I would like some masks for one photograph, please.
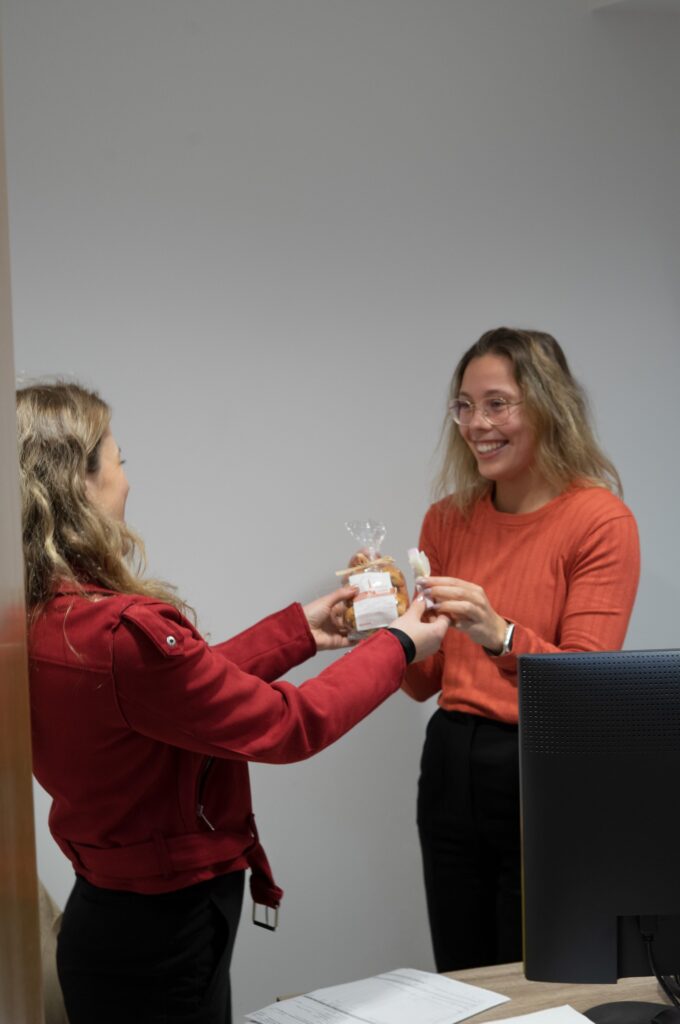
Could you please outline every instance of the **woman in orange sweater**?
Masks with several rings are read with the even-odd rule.
[[[407,669],[404,690],[417,701],[439,693],[439,707],[428,725],[419,781],[418,817],[429,917],[438,971],[521,960],[520,828],[517,723],[517,655],[533,653],[606,650],[622,647],[639,579],[639,547],[635,519],[621,500],[619,476],[594,439],[582,390],[572,376],[560,345],[548,334],[502,327],[485,333],[461,358],[451,381],[447,446],[436,489],[442,497],[426,514],[419,543],[431,561],[431,575],[419,585],[453,624],[439,653]]]

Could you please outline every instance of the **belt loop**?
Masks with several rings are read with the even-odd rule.
[[[273,931],[277,929],[279,916],[278,909],[284,892],[276,885],[265,853],[260,843],[253,813],[248,817],[253,838],[253,842],[245,854],[251,872],[250,887],[253,900],[253,912],[252,917],[253,923],[268,930]],[[257,917],[256,905],[264,906],[265,910],[264,919]],[[274,911],[272,921],[270,921],[270,910]]]
[[[156,852],[161,873],[163,877],[167,878],[171,876],[173,871],[171,856],[163,835],[159,830],[152,831],[152,838]]]

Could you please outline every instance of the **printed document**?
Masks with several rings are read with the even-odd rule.
[[[453,1024],[507,1001],[508,997],[433,973],[404,968],[359,981],[321,989],[268,1006],[263,1009],[246,1015],[246,1019],[254,1024],[414,1024]]]
[[[504,1018],[492,1024],[591,1024],[589,1019],[569,1005],[560,1006],[532,1012],[524,1015],[508,1018]]]

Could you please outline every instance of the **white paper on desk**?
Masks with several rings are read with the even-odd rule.
[[[453,1024],[506,1001],[508,997],[432,973],[404,968],[352,983],[317,990],[308,994],[268,1006],[263,1009],[246,1015],[246,1019],[257,1024],[415,1024]]]
[[[533,1012],[524,1015],[500,1019],[492,1024],[591,1024],[589,1019],[569,1005],[565,1005]]]

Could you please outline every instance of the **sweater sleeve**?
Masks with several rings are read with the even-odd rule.
[[[416,701],[423,702],[441,690],[444,664],[444,653],[441,648],[435,654],[419,662],[409,665],[401,684],[403,691]],[[434,507],[431,507],[426,514],[420,533],[419,548],[427,554],[431,568],[431,576],[442,575],[441,560],[436,541],[437,534]]]
[[[640,570],[640,554],[637,527],[632,515],[627,513],[597,525],[586,535],[575,556],[569,572],[568,591],[557,644],[549,643],[520,622],[515,623],[512,652],[493,661],[504,674],[517,674],[517,655],[542,653],[603,651],[620,649],[624,641],[638,586]]]
[[[269,763],[284,763],[303,760],[334,742],[398,689],[406,662],[400,641],[382,629],[299,687],[287,682],[267,683],[217,652],[169,606],[144,604],[126,608],[113,638],[113,679],[120,711],[131,729],[161,742],[208,755]]]

